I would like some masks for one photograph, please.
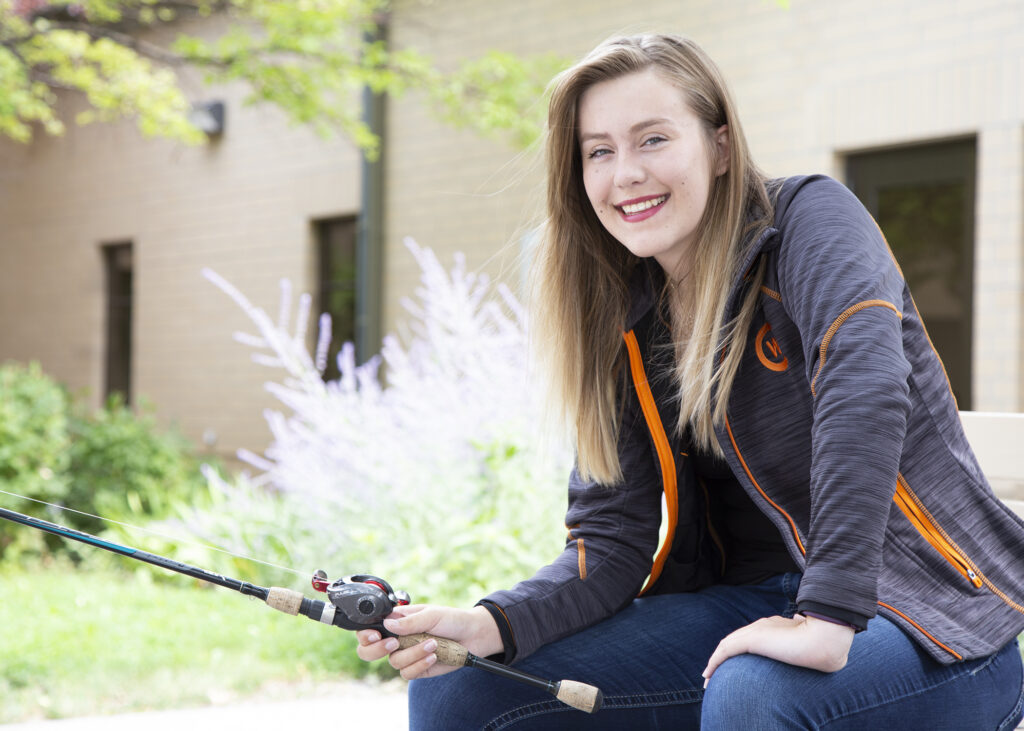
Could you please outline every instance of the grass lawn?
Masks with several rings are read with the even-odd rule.
[[[394,675],[384,663],[372,667],[356,659],[354,634],[274,611],[259,601],[231,591],[143,566],[130,572],[46,568],[35,572],[0,572],[0,723],[46,717],[51,718],[200,705],[256,694],[265,688],[285,684],[313,684],[373,672]]]

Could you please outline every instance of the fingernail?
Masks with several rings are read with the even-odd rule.
[[[385,643],[385,649],[390,652],[396,651],[399,647],[399,641],[394,638],[389,638]]]
[[[708,679],[705,679],[703,686],[704,689],[707,689],[709,681]]]
[[[426,664],[429,666],[434,664],[437,660],[437,656],[435,655],[429,655],[425,660]]]
[[[399,627],[398,621],[393,619],[385,619],[383,622],[384,625],[388,630],[393,631],[397,630]]]
[[[375,632],[371,632],[368,636],[368,642],[378,642],[381,638],[379,634]]]
[[[430,639],[423,643],[423,649],[427,652],[432,652],[437,649],[437,643],[434,639]]]

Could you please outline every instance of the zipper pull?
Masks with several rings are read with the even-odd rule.
[[[971,581],[977,588],[981,588],[984,583],[980,580],[975,571],[968,567],[967,570],[967,574]]]

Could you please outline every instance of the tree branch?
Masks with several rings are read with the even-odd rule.
[[[135,51],[141,55],[169,66],[178,66],[183,65],[187,62],[182,56],[155,44],[140,39],[127,33],[105,27],[79,22],[59,22],[52,24],[51,28],[55,30],[65,30],[82,32],[94,39],[104,38]]]
[[[29,68],[30,79],[33,81],[40,81],[51,88],[77,92],[83,92],[80,88],[58,80],[53,77],[49,74],[36,68]]]

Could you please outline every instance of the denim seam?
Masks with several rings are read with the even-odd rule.
[[[1022,712],[1024,712],[1024,678],[1022,678],[1022,689],[1017,702],[1014,708],[1003,720],[997,728],[997,731],[1007,731],[1017,727],[1022,717]]]
[[[482,731],[497,731],[508,727],[520,721],[548,713],[555,713],[568,712],[570,708],[556,701],[545,701],[527,704],[511,709],[493,719],[484,726]]]
[[[974,675],[987,667],[996,659],[996,653],[987,658],[984,663],[973,669],[966,669],[941,681],[929,686],[919,688],[907,693],[889,698],[871,705],[866,705],[826,720],[822,722],[820,728],[824,728],[837,721],[889,704],[934,690],[942,686],[957,680],[967,675]]]
[[[703,699],[703,690],[677,690],[648,693],[605,696],[601,710],[628,709],[651,707],[664,707],[699,702]],[[521,721],[551,712],[558,713],[571,711],[570,708],[556,701],[544,701],[527,704],[508,710],[492,720],[484,727],[484,731],[499,731]]]

